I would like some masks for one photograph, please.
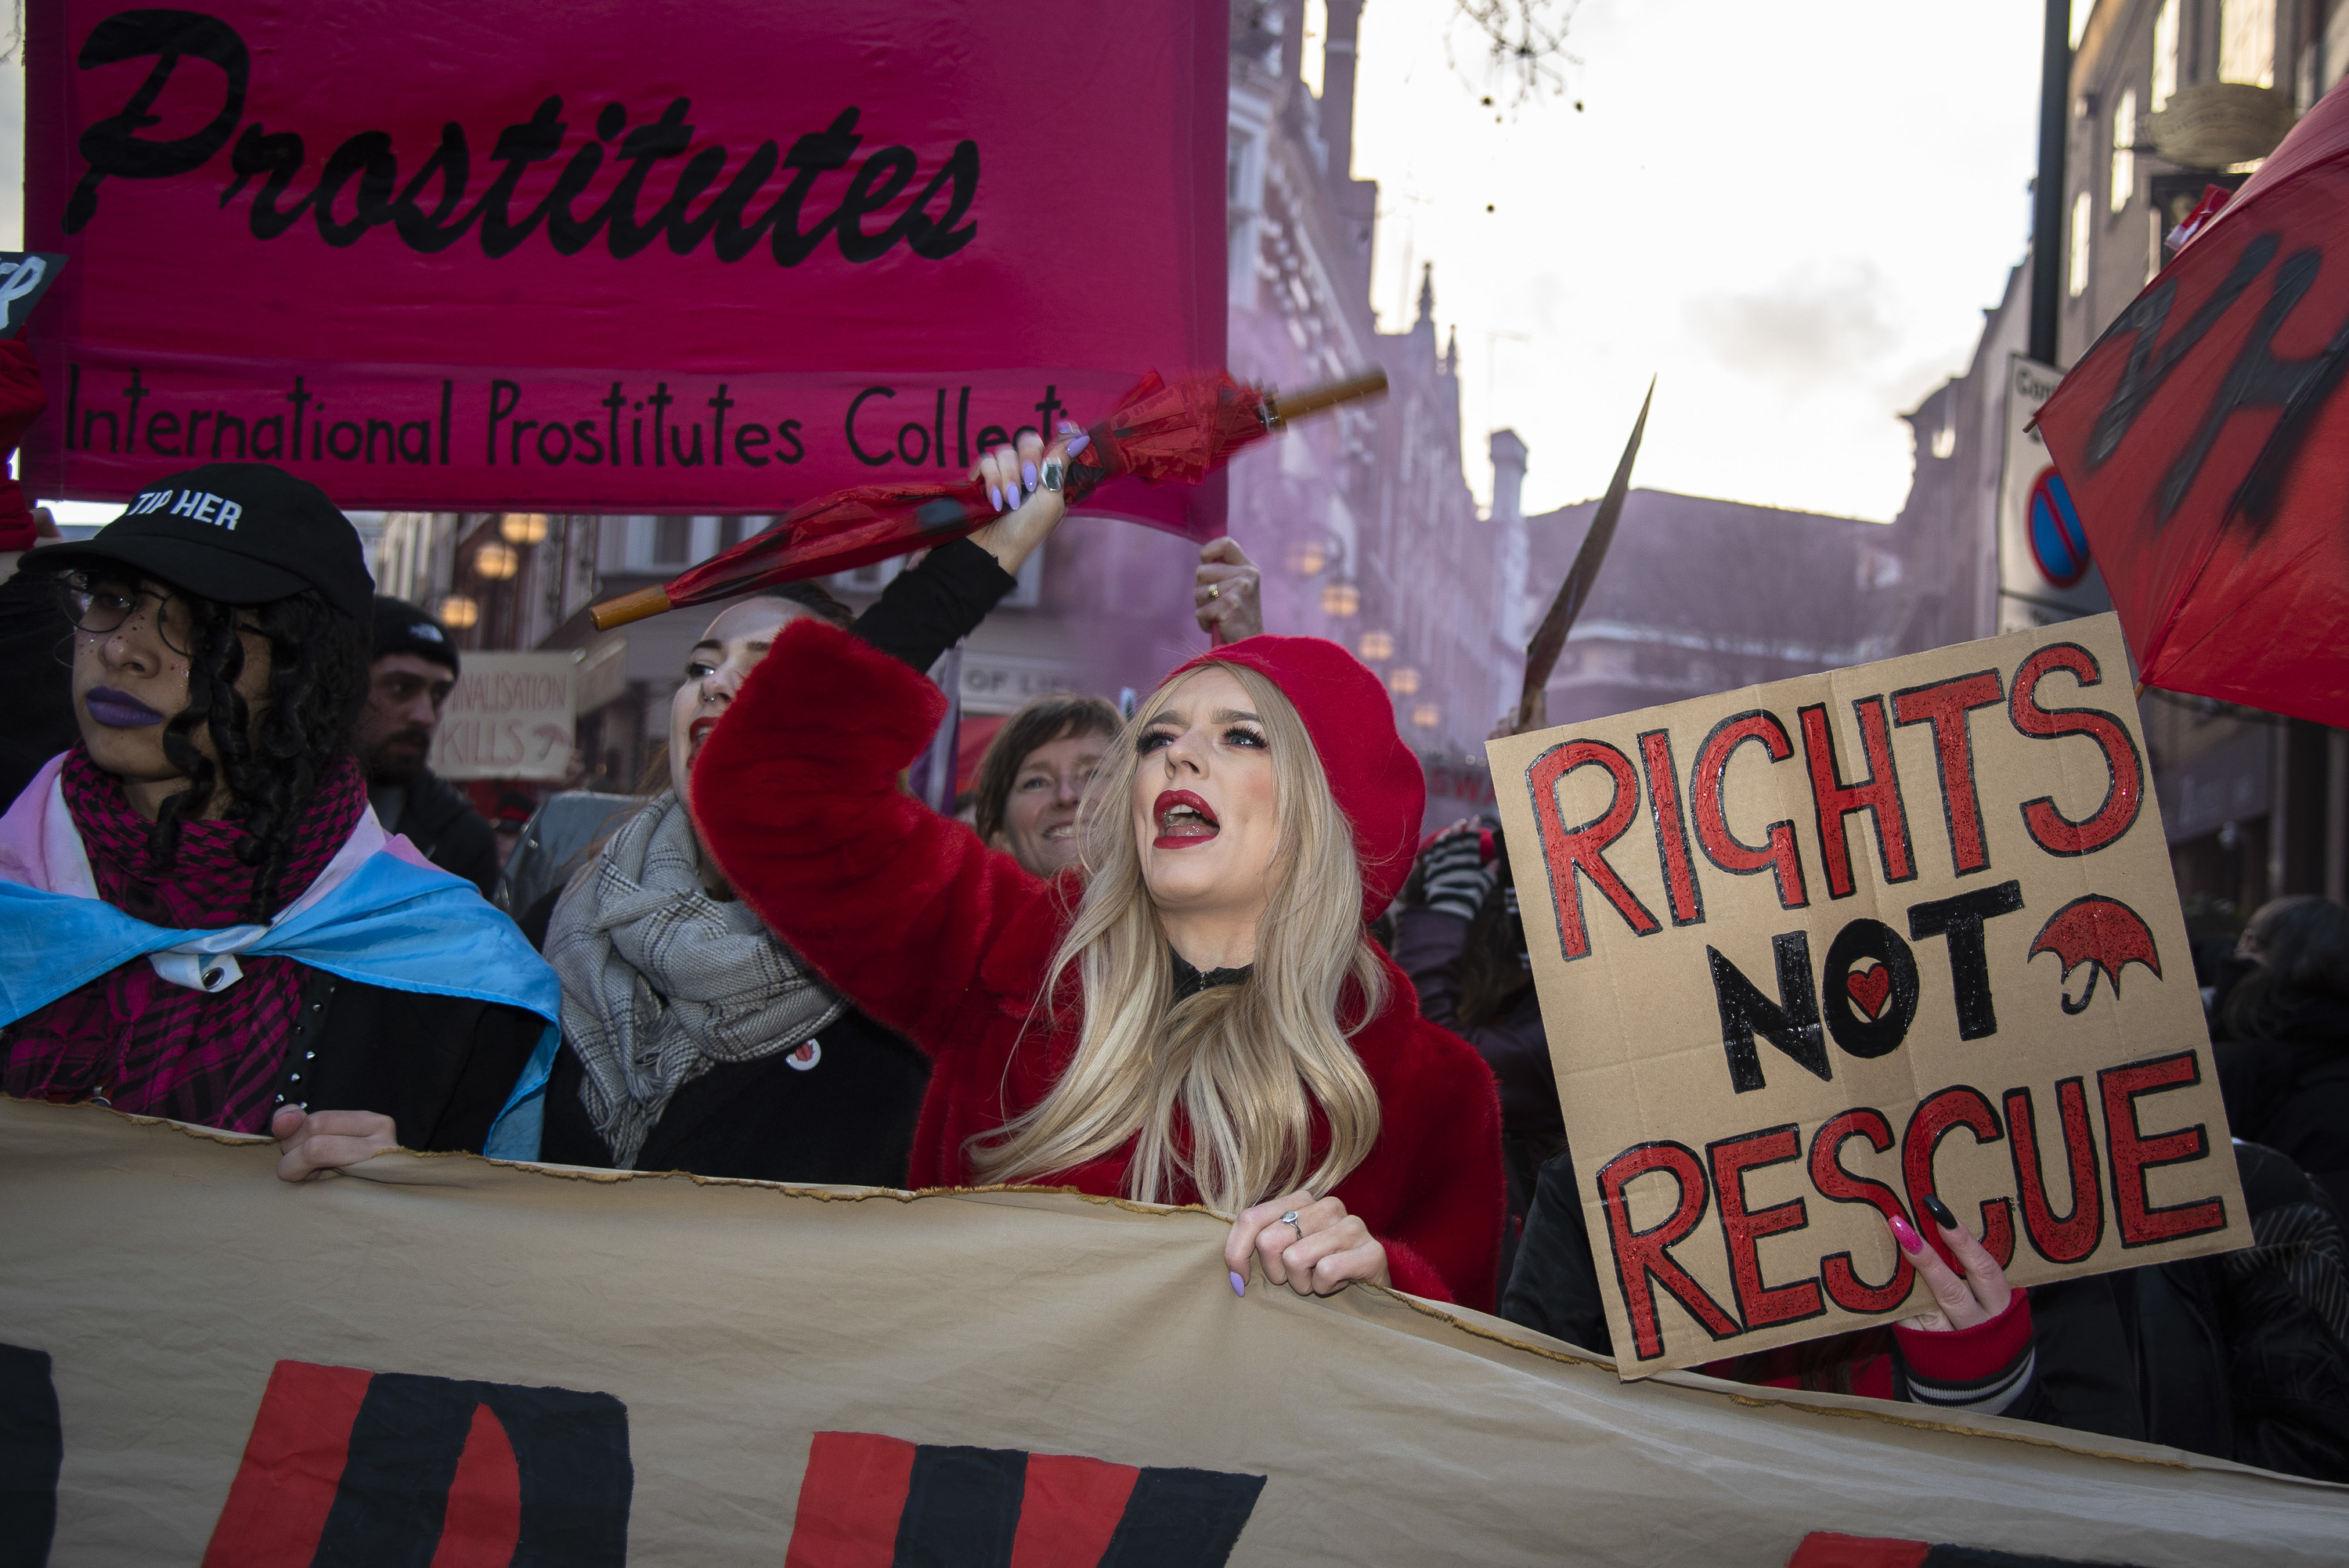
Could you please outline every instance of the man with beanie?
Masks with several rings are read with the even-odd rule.
[[[487,896],[500,874],[494,830],[460,792],[432,773],[426,762],[443,707],[460,674],[460,656],[446,629],[429,614],[402,600],[378,594],[373,604],[373,651],[368,694],[355,740],[376,814],[387,830],[405,837],[435,864],[476,884]]]

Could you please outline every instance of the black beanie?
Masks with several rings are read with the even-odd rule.
[[[460,673],[459,653],[451,638],[438,620],[420,608],[399,599],[380,595],[374,598],[373,658],[394,654],[409,654],[444,665],[454,675]]]

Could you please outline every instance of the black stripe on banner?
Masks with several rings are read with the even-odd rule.
[[[1266,1482],[1263,1476],[1192,1469],[1146,1468],[1142,1470],[1112,1539],[1100,1560],[1100,1568],[1218,1568],[1227,1561]]]
[[[917,1444],[893,1555],[893,1568],[1009,1568],[1021,1509],[1028,1454],[1016,1450]]]
[[[504,1430],[516,1461],[522,1530],[512,1568],[623,1568],[633,1480],[625,1405],[608,1394],[385,1373],[373,1377],[356,1419],[336,1496],[312,1562],[320,1568],[423,1568],[433,1558],[444,1524],[448,1495],[478,1407],[486,1404]]]
[[[46,1568],[53,1539],[57,1509],[56,1494],[62,1457],[61,1420],[51,1376],[51,1358],[46,1352],[0,1344],[0,1568]]]

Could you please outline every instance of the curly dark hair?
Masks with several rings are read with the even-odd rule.
[[[317,590],[309,590],[255,607],[234,606],[181,593],[189,613],[189,703],[165,724],[161,740],[166,758],[190,779],[191,787],[165,799],[150,833],[149,858],[155,870],[168,870],[176,861],[182,823],[202,814],[220,788],[230,796],[229,818],[245,830],[236,858],[258,871],[249,914],[258,920],[273,906],[295,831],[326,769],[350,752],[354,729],[367,696],[371,649],[368,630],[330,607]],[[239,614],[267,640],[271,668],[257,717],[235,686],[246,663]],[[191,738],[202,726],[214,755],[207,758]]]

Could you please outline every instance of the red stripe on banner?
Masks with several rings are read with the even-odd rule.
[[[817,1432],[813,1439],[783,1568],[890,1568],[916,1456],[914,1444],[875,1434]]]
[[[1931,1549],[1928,1543],[1890,1538],[1860,1538],[1832,1532],[1813,1532],[1805,1536],[1787,1563],[1787,1568],[1920,1568]]]
[[[273,1369],[234,1480],[202,1561],[204,1568],[309,1568],[347,1461],[351,1431],[373,1374],[356,1369],[279,1360]]]
[[[429,1568],[508,1568],[519,1548],[522,1525],[521,1478],[516,1454],[502,1423],[487,1404],[475,1407],[465,1443],[449,1488],[442,1531]]]
[[[1081,1457],[1031,1455],[1028,1461],[1020,1513],[1009,1568],[1061,1568],[1072,1564],[1090,1568],[1100,1562],[1116,1530],[1141,1471],[1135,1468]]]

